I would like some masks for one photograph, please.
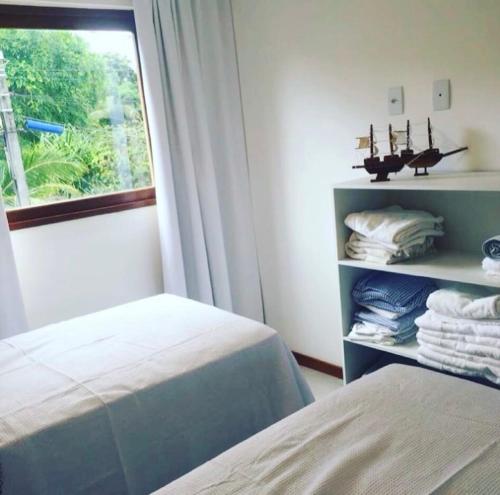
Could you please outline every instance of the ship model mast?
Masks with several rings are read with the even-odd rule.
[[[427,125],[428,148],[416,154],[411,148],[410,121],[407,120],[406,131],[392,131],[392,125],[389,123],[389,144],[390,154],[384,156],[382,161],[377,155],[378,151],[375,144],[373,125],[370,125],[370,135],[367,137],[358,137],[358,149],[370,148],[370,157],[364,159],[364,164],[352,166],[356,169],[363,168],[369,173],[377,176],[370,182],[376,182],[389,181],[388,174],[398,172],[405,166],[415,169],[415,176],[424,176],[428,175],[428,168],[434,167],[443,158],[467,150],[469,147],[461,147],[445,153],[440,152],[439,148],[434,148],[431,123],[428,118]],[[404,133],[405,137],[406,148],[401,150],[400,155],[396,154],[397,146],[399,138]]]
[[[411,148],[410,126],[410,122],[411,121],[407,120],[406,127],[406,148],[401,151],[401,157],[405,164],[405,165],[409,163],[415,156],[414,152]]]
[[[434,143],[430,119],[428,117],[427,124],[428,148],[420,153],[416,154],[414,158],[407,163],[407,166],[415,169],[414,176],[425,176],[429,175],[427,169],[433,167],[444,158],[457,153],[468,150],[467,146],[458,148],[449,152],[443,153],[437,148],[434,147]],[[423,172],[418,170],[423,168]]]
[[[378,182],[389,181],[388,174],[398,172],[403,168],[405,164],[399,155],[398,156],[395,152],[397,148],[395,136],[392,130],[392,125],[389,123],[388,131],[390,147],[390,154],[384,156],[382,161],[377,155],[376,157],[375,149],[378,153],[374,144],[374,138],[373,125],[370,125],[370,133],[369,137],[358,137],[358,148],[356,149],[370,148],[370,157],[365,159],[363,165],[352,166],[355,168],[365,168],[368,173],[376,175],[375,179],[372,179],[371,182]]]

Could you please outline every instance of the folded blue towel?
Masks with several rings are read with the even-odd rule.
[[[359,304],[366,304],[403,315],[411,312],[416,309],[424,306],[429,295],[438,288],[432,280],[426,278],[381,272],[372,272],[357,281],[352,291],[352,295],[355,302]]]
[[[496,260],[500,260],[500,234],[484,241],[482,248],[484,255],[492,259]]]
[[[359,310],[354,315],[354,320],[357,321],[373,323],[385,327],[396,335],[403,334],[413,329],[416,331],[415,319],[422,315],[426,310],[425,306],[422,306],[395,320],[391,320],[383,317],[371,311],[365,310]]]

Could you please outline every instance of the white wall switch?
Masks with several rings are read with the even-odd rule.
[[[389,88],[388,93],[388,105],[389,115],[399,115],[404,113],[404,107],[403,86],[398,86]]]
[[[450,93],[450,81],[451,80],[447,79],[440,80],[434,81],[433,86],[433,109],[436,111],[446,110],[450,108],[451,104]]]

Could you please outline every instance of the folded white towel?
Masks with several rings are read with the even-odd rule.
[[[443,231],[432,229],[419,231],[404,242],[399,244],[382,242],[371,239],[358,232],[352,232],[348,241],[354,249],[382,249],[396,255],[407,254],[411,253],[411,249],[424,244],[428,246],[430,242],[434,243],[434,238],[443,235]]]
[[[405,210],[399,206],[393,206],[378,210],[364,211],[349,214],[345,220],[345,224],[354,231],[359,233],[370,239],[389,244],[401,244],[413,236],[420,231],[428,229],[435,230],[440,230],[443,222],[443,217],[435,217],[428,212],[416,210]]]
[[[500,279],[500,273],[499,273],[492,271],[486,271],[486,276],[491,278],[494,279]]]
[[[395,320],[402,316],[400,313],[393,312],[388,310],[378,308],[374,306],[367,304],[360,304],[360,306],[362,306],[367,309],[381,316],[390,320]]]
[[[383,264],[385,265],[395,263],[407,259],[407,257],[395,257],[392,253],[386,252],[380,252],[372,250],[353,250],[348,243],[345,247],[346,255],[350,258],[365,261],[369,263],[379,264]]]
[[[491,271],[500,273],[500,260],[495,260],[491,258],[487,257],[485,257],[482,262],[483,269],[487,271]]]
[[[482,262],[482,267],[488,276],[495,278],[500,278],[500,260],[494,260],[488,257],[485,257]]]
[[[474,359],[467,355],[463,355],[457,352],[449,354],[441,350],[437,350],[427,345],[420,345],[418,352],[418,359],[421,363],[421,358],[427,359],[439,365],[441,369],[459,373],[464,372],[473,376],[478,376],[486,378],[496,384],[500,384],[500,362],[486,358],[482,359],[474,357]]]
[[[498,375],[500,378],[500,360],[491,357],[474,355],[475,354],[462,353],[462,352],[444,347],[438,346],[424,342],[420,339],[416,338],[420,346],[425,348],[440,354],[444,356],[450,356],[459,359],[463,359],[469,363],[473,363],[480,364],[486,366],[491,367],[498,370]]]
[[[352,233],[348,241],[353,248],[358,249],[382,249],[396,255],[407,254],[411,254],[411,250],[419,246],[426,245],[429,247],[430,243],[434,242],[434,237],[445,235],[442,230],[430,229],[420,231],[402,243],[386,243],[371,239],[359,233],[355,232]]]
[[[375,254],[372,252],[363,252],[352,250],[348,244],[346,244],[345,249],[346,255],[350,258],[359,260],[364,261],[369,263],[380,264],[385,265],[394,263],[400,259],[396,258],[390,253],[379,254]]]
[[[394,336],[395,332],[389,328],[382,325],[370,322],[354,322],[352,328],[355,332],[361,335],[373,335]]]
[[[452,345],[456,345],[473,344],[483,348],[493,349],[500,350],[500,338],[479,336],[480,335],[473,335],[457,333],[444,332],[437,330],[433,330],[426,328],[420,327],[419,330],[422,334],[435,340],[448,342]]]
[[[396,332],[382,325],[369,322],[355,322],[352,327],[348,337],[352,340],[356,341],[369,342],[385,345],[401,344],[409,341],[415,338],[415,326],[403,332]]]
[[[488,346],[440,337],[435,337],[434,332],[429,332],[424,329],[420,328],[417,334],[417,341],[422,345],[427,345],[431,348],[442,348],[443,352],[450,351],[456,351],[465,355],[476,356],[480,358],[490,358],[498,361],[498,365],[500,365],[500,339],[498,339],[498,345],[492,346]]]
[[[355,322],[348,336],[351,340],[366,342],[371,342],[386,345],[394,345],[396,340],[392,337],[393,333],[391,330],[379,325],[369,323]]]
[[[418,327],[448,333],[453,333],[473,335],[484,337],[500,338],[500,320],[483,320],[461,319],[444,316],[437,313],[432,310],[429,310],[414,321]]]
[[[432,310],[442,315],[458,318],[477,319],[500,319],[500,295],[496,295],[486,296],[480,293],[467,293],[453,289],[440,289],[430,294],[427,300],[427,307]]]
[[[380,243],[369,241],[360,240],[354,232],[345,246],[346,253],[350,258],[362,260],[368,262],[380,264],[390,264],[424,255],[433,250],[433,237],[423,238],[420,242],[399,250],[388,249],[383,247]]]
[[[424,355],[419,353],[417,356],[417,360],[420,364],[440,370],[459,375],[471,377],[482,377],[482,373],[475,370],[470,370],[454,366],[448,363],[444,363],[430,358],[428,355]]]
[[[396,251],[387,249],[379,243],[370,241],[366,241],[362,239],[359,239],[356,233],[352,233],[349,239],[346,244],[346,248],[350,249],[350,250],[359,254],[366,254],[376,256],[386,257],[391,256],[398,253]]]

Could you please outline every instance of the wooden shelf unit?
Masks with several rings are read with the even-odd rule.
[[[455,174],[438,174],[417,178],[396,178],[384,183],[370,183],[369,176],[334,186],[335,226],[337,242],[337,259],[339,282],[339,294],[342,334],[344,378],[346,383],[358,378],[381,357],[397,360],[402,358],[416,363],[418,345],[415,341],[404,345],[386,346],[364,342],[354,342],[347,337],[352,323],[352,317],[356,307],[351,296],[351,290],[358,279],[373,270],[434,278],[439,288],[458,284],[486,287],[493,293],[500,289],[500,279],[487,277],[481,267],[482,256],[481,247],[485,239],[499,233],[500,199],[500,172],[478,172]],[[436,240],[437,252],[420,258],[390,265],[382,265],[350,259],[345,254],[344,245],[350,233],[343,220],[351,212],[380,208],[395,204],[405,208],[425,210],[444,218],[445,236]]]

